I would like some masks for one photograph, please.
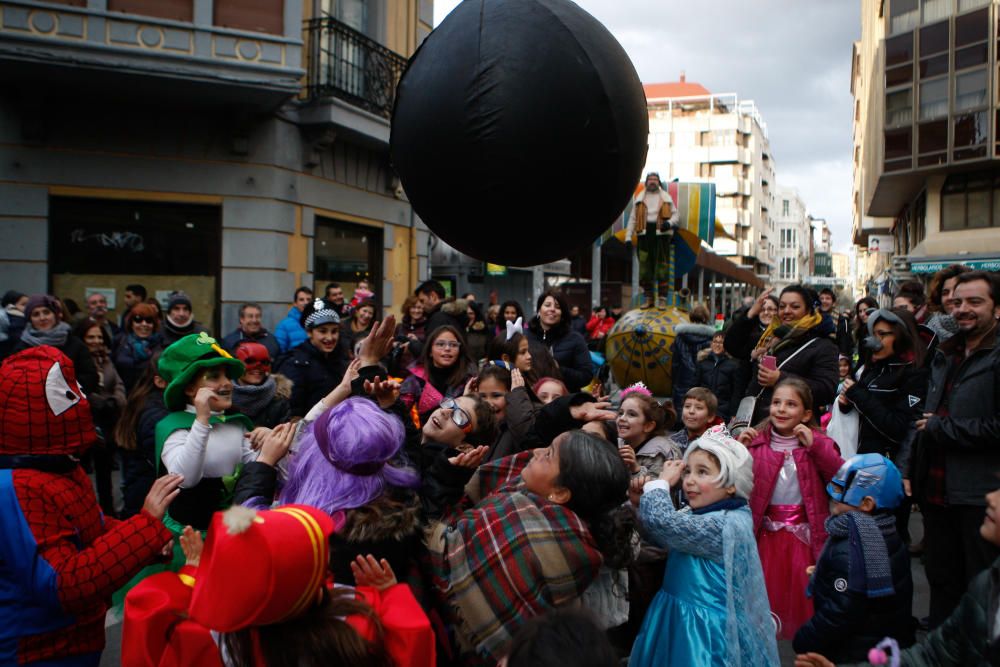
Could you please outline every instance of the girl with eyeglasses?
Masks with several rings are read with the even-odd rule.
[[[473,373],[473,369],[462,334],[453,326],[445,325],[435,329],[428,337],[418,360],[409,367],[410,375],[405,379],[401,388],[401,400],[414,417],[414,421],[418,428],[426,424],[433,411],[447,398],[461,397]]]
[[[149,303],[137,303],[126,316],[124,328],[116,338],[113,344],[112,360],[125,386],[127,392],[131,392],[148,367],[154,354],[162,350],[164,346],[162,337],[159,332],[160,326],[159,308]]]

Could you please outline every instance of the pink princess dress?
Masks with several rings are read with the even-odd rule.
[[[784,459],[758,538],[758,546],[763,568],[765,582],[771,609],[780,621],[779,639],[792,640],[799,627],[813,616],[813,604],[806,594],[809,577],[805,569],[814,564],[811,546],[811,532],[799,483],[796,465],[792,452],[801,445],[795,436],[787,437],[772,431],[770,445],[774,450],[784,453]]]

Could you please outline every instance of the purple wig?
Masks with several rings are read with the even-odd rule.
[[[412,470],[393,466],[389,462],[401,449],[405,435],[404,427],[398,418],[381,410],[374,402],[366,398],[352,397],[323,413],[307,430],[293,462],[288,481],[279,495],[282,504],[305,504],[331,513],[361,507],[380,497],[388,486],[414,488],[419,486],[419,476]]]

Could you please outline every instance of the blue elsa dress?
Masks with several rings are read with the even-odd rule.
[[[752,516],[744,500],[724,501],[695,512],[675,509],[665,483],[650,483],[640,502],[640,517],[645,535],[654,545],[670,549],[663,585],[650,606],[633,647],[629,667],[652,667],[680,665],[717,666],[770,666],[779,664],[774,623],[771,618],[763,576],[752,528]]]

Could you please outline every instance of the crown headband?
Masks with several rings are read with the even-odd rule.
[[[652,392],[648,388],[643,382],[639,381],[627,387],[620,392],[620,399],[623,400],[629,395],[635,393],[651,397],[653,396]]]

